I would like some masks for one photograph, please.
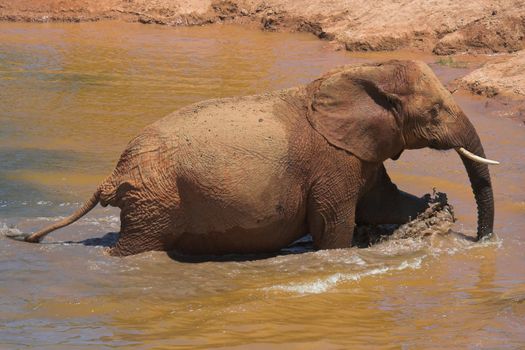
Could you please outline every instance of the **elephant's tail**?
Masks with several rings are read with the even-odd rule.
[[[45,236],[51,232],[66,226],[76,221],[86,214],[91,210],[99,203],[100,195],[100,189],[97,190],[91,197],[88,201],[84,203],[82,207],[77,210],[71,215],[55,223],[32,234],[25,236],[21,237],[24,241],[28,242],[37,243]]]

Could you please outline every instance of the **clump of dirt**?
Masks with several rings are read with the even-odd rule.
[[[493,15],[470,23],[456,31],[446,35],[440,39],[432,51],[439,55],[448,55],[463,52],[481,54],[487,54],[505,52],[509,53],[525,49],[525,14],[519,15],[499,15],[494,10]]]
[[[447,234],[455,220],[453,208],[448,202],[446,194],[434,191],[432,195],[426,194],[430,206],[426,210],[426,211],[420,214],[413,220],[405,224],[399,225],[389,224],[391,225],[359,225],[355,230],[353,244],[359,247],[367,247],[387,239],[402,239],[418,237],[423,237],[435,234]]]
[[[493,97],[497,95],[501,95],[513,98],[525,99],[525,49],[509,56],[502,57],[486,64],[457,81],[456,84],[469,90],[477,94],[489,97]]]

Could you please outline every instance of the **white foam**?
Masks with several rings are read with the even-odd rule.
[[[120,223],[120,218],[115,215],[107,215],[109,216],[97,217],[85,217],[79,220],[80,223],[98,226],[102,224],[108,224],[112,227]],[[52,217],[38,217],[28,218],[27,221],[36,222],[44,221],[47,222],[53,222],[63,220],[66,216],[56,216]]]
[[[54,217],[42,217],[28,218],[27,221],[47,221],[49,222],[62,220],[66,217],[62,216],[56,216]]]
[[[356,255],[354,255],[352,261],[352,263],[354,263],[360,266],[365,266],[367,264],[365,260],[364,260],[360,257]]]
[[[2,222],[0,222],[0,234],[4,235],[9,234],[21,234],[22,232],[18,229],[17,228],[8,226],[6,223]]]
[[[318,256],[323,258],[326,262],[354,265],[363,266],[367,265],[367,262],[352,250],[340,250],[345,254],[333,254],[333,251],[329,250],[325,250],[317,252]],[[350,255],[345,252],[352,252]]]
[[[490,247],[494,247],[499,250],[503,245],[503,241],[497,236],[490,239],[479,242],[475,242],[469,241],[462,239],[454,239],[452,242],[453,246],[432,246],[430,250],[433,256],[437,257],[442,254],[453,255],[464,252],[469,250]]]
[[[400,271],[408,268],[413,269],[417,269],[421,267],[422,260],[425,256],[414,258],[411,262],[405,260],[400,265],[391,267],[385,266],[355,273],[336,273],[324,278],[316,280],[312,282],[302,283],[293,283],[282,285],[277,285],[263,289],[267,291],[279,291],[302,294],[317,294],[325,292],[343,282],[359,281],[361,279],[365,277],[384,274],[390,271]]]
[[[120,218],[118,216],[114,215],[108,215],[110,216],[99,217],[95,217],[95,218],[91,217],[87,217],[80,220],[82,222],[97,226],[99,226],[102,224],[109,224],[112,226],[119,223],[120,222]]]

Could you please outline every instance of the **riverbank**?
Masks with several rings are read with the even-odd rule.
[[[290,2],[279,0],[229,0],[225,1],[207,0],[24,0],[15,1],[0,0],[0,20],[9,21],[40,22],[64,21],[69,22],[93,21],[109,19],[176,26],[203,25],[213,23],[236,23],[260,28],[267,31],[297,31],[310,32],[322,39],[331,41],[335,49],[345,49],[349,51],[376,51],[406,49],[415,49],[434,54],[451,56],[450,62],[454,62],[455,56],[466,54],[478,56],[476,67],[481,67],[458,81],[453,86],[487,96],[524,102],[523,84],[525,77],[525,3],[513,0],[459,2],[453,1],[429,2],[422,0],[402,0],[394,3],[384,0],[370,2],[362,0],[332,1],[302,0]]]

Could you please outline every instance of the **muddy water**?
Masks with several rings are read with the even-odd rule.
[[[98,208],[76,224],[53,234],[44,245],[31,245],[0,238],[0,348],[79,349],[132,348],[337,349],[343,348],[406,349],[436,348],[517,349],[525,347],[525,177],[525,127],[505,116],[510,107],[480,98],[458,95],[457,99],[479,131],[488,156],[503,162],[492,170],[497,208],[495,229],[499,238],[483,244],[474,244],[464,236],[475,234],[475,206],[460,159],[451,152],[406,151],[398,161],[387,163],[391,175],[402,188],[421,195],[435,188],[447,192],[459,218],[453,233],[385,242],[369,248],[285,255],[259,260],[193,263],[183,263],[157,252],[122,259],[105,256],[103,250],[119,228],[118,211]],[[74,24],[4,24],[0,24],[0,230],[5,231],[12,225],[23,231],[33,230],[73,211],[110,171],[127,141],[141,128],[177,108],[207,98],[256,93],[306,82],[329,68],[344,63],[389,58],[392,54],[355,55],[334,51],[310,35],[265,33],[234,27],[173,28],[116,23]],[[468,71],[432,65],[444,82]],[[410,53],[395,53],[397,57],[415,56]],[[418,57],[433,63],[433,57]]]

